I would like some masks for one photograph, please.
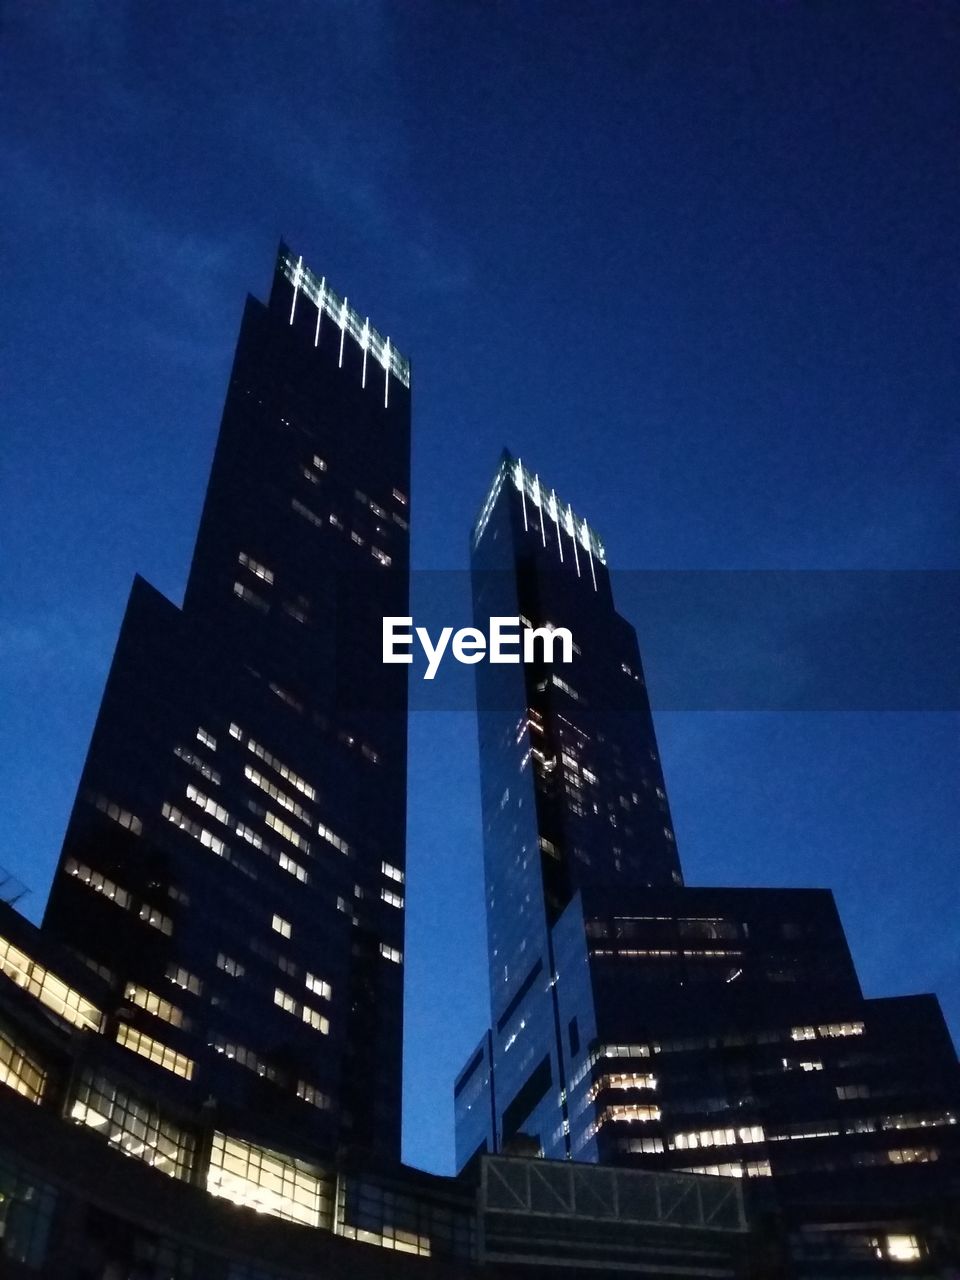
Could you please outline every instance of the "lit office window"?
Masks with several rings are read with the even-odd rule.
[[[192,784],[188,784],[186,791],[187,798],[194,803],[204,812],[227,826],[231,824],[231,818],[228,810],[214,799],[208,797]]]
[[[276,815],[268,811],[264,815],[265,824],[306,854],[310,852],[310,843],[298,832]]]
[[[233,583],[233,593],[246,604],[252,607],[257,611],[261,613],[267,613],[270,607],[268,602],[238,581]]]
[[[658,1106],[650,1104],[621,1104],[605,1107],[601,1112],[598,1123],[602,1125],[608,1122],[643,1122],[659,1120],[662,1112]]]
[[[400,909],[404,908],[404,900],[403,896],[385,887],[381,887],[381,899],[390,905]]]
[[[291,995],[277,988],[274,994],[274,1003],[278,1005],[286,1011],[295,1014],[299,1013],[299,1002]]]
[[[176,1027],[182,1027],[184,1023],[184,1015],[178,1007],[146,988],[134,983],[127,983],[123,997],[147,1012]]]
[[[346,855],[350,854],[350,848],[347,842],[330,829],[320,822],[318,825],[318,832],[320,836],[338,850]]]
[[[206,779],[216,785],[220,785],[221,779],[219,772],[211,767],[204,759],[195,753],[177,744],[174,749],[174,754],[192,768],[196,770]]]
[[[238,558],[240,565],[247,569],[255,576],[263,581],[268,585],[272,585],[274,581],[274,573],[261,563],[255,560],[245,552],[240,552]]]
[[[308,972],[305,976],[305,984],[308,990],[328,1000],[332,999],[332,989],[330,983]]]
[[[206,1188],[212,1194],[272,1216],[314,1227],[332,1227],[332,1183],[325,1170],[317,1166],[219,1132],[214,1132]]]
[[[189,1132],[163,1118],[151,1103],[126,1091],[105,1077],[86,1070],[82,1075],[73,1094],[69,1116],[74,1121],[94,1129],[113,1146],[125,1154],[138,1159],[172,1177],[186,1180],[191,1175],[195,1152],[195,1140]]]
[[[221,952],[217,958],[217,967],[230,976],[238,978],[242,977],[245,973],[245,969],[242,963]]]
[[[145,902],[141,907],[139,913],[140,920],[157,929],[167,936],[171,936],[173,931],[173,923],[171,919],[156,908]]]
[[[312,824],[311,815],[297,802],[283,792],[269,779],[259,772],[248,765],[244,770],[244,777],[276,801],[282,807],[296,816],[308,825]]]
[[[297,1085],[297,1097],[322,1110],[330,1109],[331,1101],[329,1096],[308,1082],[300,1080]]]
[[[100,872],[95,870],[71,857],[65,860],[63,869],[66,874],[76,878],[81,882],[124,909],[129,908],[132,898],[130,893]]]
[[[86,792],[85,796],[98,810],[123,827],[129,830],[136,835],[142,834],[142,824],[139,818],[99,793]]]
[[[404,883],[404,872],[385,861],[383,861],[381,865],[382,874],[388,878],[400,884]]]
[[[290,923],[275,913],[272,918],[271,927],[283,937],[290,939],[292,932],[292,927]]]
[[[309,880],[308,872],[304,867],[291,858],[284,852],[280,851],[278,857],[278,864],[281,869],[292,875],[302,883],[307,883]]]
[[[217,746],[216,738],[201,726],[197,730],[197,740],[207,747],[212,750],[216,750]]]
[[[116,1037],[118,1043],[179,1076],[188,1080],[192,1079],[195,1064],[191,1059],[150,1036],[122,1022],[117,1028]]]
[[[100,1031],[102,1023],[102,1016],[99,1010],[80,993],[61,980],[6,939],[0,937],[0,970],[17,985],[39,1000],[46,1008],[73,1025]]]
[[[166,968],[166,978],[175,985],[184,989],[196,995],[200,995],[202,991],[201,979],[184,968],[173,963],[169,963]]]
[[[329,1033],[330,1026],[328,1018],[315,1009],[305,1005],[302,1009],[302,1020],[310,1026],[325,1035]]]
[[[398,964],[402,964],[402,952],[399,950],[385,943],[381,942],[379,948],[380,954],[390,961]]]
[[[33,1059],[6,1031],[0,1029],[0,1082],[34,1103],[40,1103],[46,1078],[46,1074],[38,1062]]]
[[[312,801],[316,799],[316,793],[313,787],[284,763],[265,749],[261,744],[250,738],[247,743],[248,749],[266,764],[273,769],[292,786]]]

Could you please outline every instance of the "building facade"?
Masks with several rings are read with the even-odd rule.
[[[397,350],[282,245],[268,303],[247,299],[182,610],[138,577],[134,584],[49,899],[43,927],[109,983],[109,1033],[125,1049],[162,1064],[195,1095],[236,1111],[269,1112],[278,1131],[307,1132],[330,1149],[353,1143],[400,1157],[406,762],[406,672],[379,662],[379,617],[405,611],[408,594],[410,367]]]
[[[478,1153],[532,1148],[551,1158],[749,1178],[773,1188],[783,1204],[799,1204],[829,1180],[837,1203],[895,1203],[925,1186],[933,1196],[957,1174],[960,1101],[956,1056],[937,1003],[931,996],[878,1000],[863,997],[831,894],[823,891],[684,887],[635,633],[616,612],[602,544],[591,528],[518,461],[505,454],[474,530],[472,556],[475,626],[484,631],[493,615],[517,615],[533,629],[566,627],[574,639],[571,663],[476,667],[492,1026],[455,1083],[458,1165],[467,1166]]]

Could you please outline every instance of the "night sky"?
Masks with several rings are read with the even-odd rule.
[[[615,569],[922,570],[960,568],[957,490],[958,83],[960,12],[953,3],[583,0],[224,3],[14,0],[0,18],[2,214],[0,604],[1,861],[30,885],[29,914],[41,914],[133,573],[181,601],[245,292],[265,296],[280,235],[414,361],[413,563],[419,568],[465,569],[468,530],[505,443],[597,526]],[[656,723],[688,883],[833,887],[867,995],[936,991],[960,1034],[958,702],[938,710],[660,712]],[[487,1021],[475,731],[470,713],[433,711],[411,717],[405,1155],[415,1165],[452,1169],[452,1082]],[[870,671],[869,645],[850,662]]]

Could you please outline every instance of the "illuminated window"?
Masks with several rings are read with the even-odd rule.
[[[381,887],[381,898],[388,904],[401,909],[404,907],[404,900],[403,896],[385,887]]]
[[[4,1031],[0,1028],[0,1082],[35,1103],[39,1103],[42,1096],[46,1075],[40,1065]]]
[[[301,835],[279,817],[268,811],[264,815],[265,824],[306,854],[310,852],[310,843]]]
[[[252,607],[262,613],[267,613],[270,607],[268,602],[238,581],[235,581],[233,585],[233,593],[246,604]]]
[[[406,494],[396,488],[392,489],[392,495],[397,502],[404,506],[408,506],[408,499]]]
[[[199,841],[204,847],[208,847],[219,856],[229,859],[229,848],[224,841],[188,818],[178,809],[168,803],[164,803],[162,809],[163,817]]]
[[[348,843],[330,829],[320,822],[318,825],[318,832],[321,837],[341,852],[347,855],[351,852]]]
[[[127,983],[123,999],[128,1000],[149,1013],[176,1027],[182,1027],[184,1023],[184,1017],[182,1012],[179,1008],[148,989],[133,983]]]
[[[652,1121],[661,1119],[661,1111],[658,1106],[646,1104],[620,1104],[606,1107],[602,1110],[598,1119],[598,1127],[610,1121],[617,1122]]]
[[[292,933],[292,927],[290,923],[275,913],[272,918],[271,928],[285,938],[290,938]]]
[[[230,976],[238,978],[243,976],[245,972],[243,964],[221,952],[217,958],[217,967]]]
[[[262,1213],[314,1227],[332,1226],[332,1184],[326,1172],[319,1167],[283,1154],[217,1132],[214,1133],[206,1186],[208,1192]]]
[[[150,926],[157,929],[167,936],[171,936],[173,931],[173,923],[171,919],[150,904],[143,903],[139,912],[139,918]]]
[[[400,884],[404,883],[404,872],[385,861],[381,865],[382,874],[388,878]]]
[[[294,876],[303,883],[307,883],[309,879],[307,870],[284,852],[280,851],[278,857],[278,865],[285,871]]]
[[[248,765],[244,769],[244,777],[276,801],[282,807],[308,825],[312,825],[312,818],[300,804],[284,793],[269,779],[259,772]]]
[[[98,810],[123,827],[129,830],[136,835],[142,834],[142,824],[139,818],[99,793],[86,792],[86,797]]]
[[[836,1038],[863,1035],[865,1028],[863,1022],[842,1022],[818,1026],[817,1031],[820,1036],[826,1038]]]
[[[73,858],[67,858],[63,868],[65,873],[76,878],[94,890],[124,909],[129,908],[132,900],[131,894],[101,873],[79,862]]]
[[[393,962],[398,964],[402,963],[402,952],[399,950],[381,941],[379,949],[382,956]]]
[[[802,1026],[791,1028],[791,1038],[796,1041],[811,1039],[816,1038],[816,1030],[811,1026]]]
[[[287,1012],[297,1014],[299,1009],[299,1002],[291,995],[278,988],[274,993],[274,1003],[278,1005]]]
[[[214,1033],[208,1043],[215,1051],[260,1076],[271,1080],[275,1082],[279,1080],[279,1072],[258,1056],[255,1052],[225,1038],[218,1033]]]
[[[216,738],[202,727],[198,727],[196,736],[198,741],[211,750],[216,750],[217,746]]]
[[[175,985],[199,996],[202,991],[201,979],[184,968],[173,963],[169,963],[166,969],[166,978]]]
[[[308,1082],[300,1080],[297,1085],[297,1097],[320,1109],[329,1109],[331,1105],[331,1100],[329,1096]]]
[[[877,1249],[877,1257],[885,1257],[894,1261],[909,1261],[918,1259],[922,1256],[918,1238],[912,1235],[898,1234],[889,1234],[884,1237],[882,1246]]]
[[[332,989],[330,983],[308,972],[305,976],[305,984],[308,990],[328,1000],[332,999]]]
[[[116,1034],[117,1043],[179,1076],[188,1080],[192,1079],[195,1064],[191,1059],[150,1036],[124,1023],[119,1023]]]
[[[231,737],[237,740],[242,740],[242,731],[238,725],[232,722],[229,727],[229,733]]]
[[[280,760],[265,749],[261,744],[250,738],[247,743],[248,749],[310,800],[314,801],[316,797],[315,789],[301,777]]]
[[[389,567],[392,562],[392,558],[377,547],[371,547],[371,553],[374,559],[384,567]]]
[[[328,1034],[330,1026],[328,1018],[315,1009],[305,1005],[302,1010],[302,1020],[315,1029],[319,1030],[323,1034]]]
[[[197,805],[206,813],[227,826],[231,824],[231,816],[225,807],[221,805],[214,799],[208,797],[201,792],[193,784],[189,784],[186,789],[187,798]]]
[[[240,552],[238,558],[241,565],[249,570],[253,575],[262,580],[268,585],[272,585],[274,581],[274,573],[264,565],[248,556],[246,552]]]
[[[18,986],[36,998],[47,1008],[72,1025],[100,1031],[102,1023],[102,1016],[99,1010],[83,996],[7,940],[0,936],[0,970]]]
[[[115,1148],[172,1177],[188,1180],[192,1169],[195,1152],[195,1140],[190,1133],[164,1119],[151,1103],[122,1089],[105,1077],[87,1070],[83,1072],[71,1102],[70,1119],[94,1129]]]

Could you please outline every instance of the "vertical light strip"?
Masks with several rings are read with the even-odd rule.
[[[564,562],[558,507],[556,499],[555,490],[551,490],[551,512],[557,529],[558,543],[561,564]]]
[[[581,575],[577,546],[576,526],[572,510],[572,505],[568,504],[568,513],[570,522],[570,526],[572,530],[572,540],[577,574],[579,579]]]
[[[390,340],[387,338],[384,345],[384,363],[385,377],[384,400],[384,408],[388,408],[390,367]]]
[[[315,334],[315,347],[318,347],[321,322],[323,312],[325,291],[325,277],[322,277],[320,284],[317,302],[318,313]]]
[[[347,298],[344,297],[341,308],[340,322],[341,334],[338,367],[342,368],[343,360],[345,334],[347,322]]]
[[[289,322],[292,326],[293,325],[297,297],[302,277],[302,270],[303,258],[301,254],[298,260],[293,283],[293,292]]]
[[[369,337],[369,316],[365,320],[362,338],[363,355],[362,376],[362,388],[365,388]]]
[[[519,479],[519,485],[521,496],[525,533],[529,529],[525,497],[525,480],[522,462],[519,458],[517,464],[517,472]]]
[[[543,495],[540,487],[538,474],[534,476],[535,501],[539,508],[542,539],[543,546],[546,547],[546,542],[545,527],[543,513]]]
[[[585,536],[585,541],[589,558],[594,590],[597,591],[597,585],[593,560],[591,542],[591,535],[586,520],[584,520],[583,527],[583,532]]]

